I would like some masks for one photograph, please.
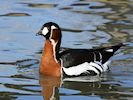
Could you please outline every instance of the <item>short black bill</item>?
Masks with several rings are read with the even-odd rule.
[[[37,35],[35,36],[42,35],[42,31],[41,30],[35,34]]]

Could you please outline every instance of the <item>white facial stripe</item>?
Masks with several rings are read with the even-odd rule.
[[[45,35],[48,33],[48,28],[46,27],[44,27],[42,31],[42,34]]]
[[[51,29],[57,29],[57,26],[56,28],[53,24],[51,27]]]

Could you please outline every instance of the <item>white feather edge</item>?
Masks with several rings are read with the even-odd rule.
[[[106,52],[113,52],[113,49],[107,49]]]
[[[100,62],[94,63],[96,62],[89,62],[91,63],[85,62],[79,65],[70,67],[68,68],[62,67],[63,71],[68,75],[71,76],[76,75],[74,76],[79,75],[83,73],[87,73],[86,72],[88,73],[87,69],[88,70],[92,70],[98,74],[100,74],[98,70],[95,68],[97,68],[102,72],[100,73],[107,71],[108,69],[108,65],[110,61],[106,62],[105,64],[101,64]],[[100,67],[97,63],[99,63],[101,65]],[[102,65],[103,69],[101,68]]]

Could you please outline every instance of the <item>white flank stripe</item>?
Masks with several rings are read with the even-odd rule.
[[[109,52],[113,52],[113,49],[108,49],[105,51]]]
[[[86,72],[87,70],[91,70],[97,73],[98,75],[99,73],[99,71],[92,66],[91,67],[90,63],[86,62],[84,63],[83,63],[79,65],[70,67],[71,68],[67,68],[63,67],[64,72],[68,75],[72,76],[75,75],[79,75]]]
[[[99,51],[100,58],[100,62],[102,62],[102,55]]]
[[[109,69],[109,65],[111,61],[108,61],[103,64],[104,67],[104,71],[107,71]]]
[[[94,61],[96,61],[96,56],[94,52],[93,51],[94,57]]]
[[[103,69],[104,69],[103,66],[100,62],[96,62],[96,63],[95,62],[90,62],[90,64],[91,66],[94,66],[99,69],[101,72],[103,72]],[[97,65],[100,64],[101,66]],[[97,63],[99,63],[97,64]],[[102,68],[101,67],[102,67]],[[103,69],[102,69],[103,68]]]

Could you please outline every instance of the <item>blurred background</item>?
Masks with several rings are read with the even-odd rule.
[[[133,98],[133,47],[133,0],[1,0],[0,3],[0,100],[31,100],[43,100],[44,94],[48,92],[45,91],[47,86],[44,84],[52,80],[44,80],[39,78],[38,71],[39,60],[45,39],[43,37],[39,37],[35,36],[35,35],[44,23],[51,21],[57,23],[61,27],[63,36],[62,40],[61,49],[74,48],[84,48],[86,49],[102,47],[119,43],[123,43],[127,44],[126,46],[121,48],[112,59],[111,72],[104,75],[99,79],[95,78],[97,82],[87,82],[91,79],[85,78],[85,82],[76,82],[72,80],[68,81],[60,82],[57,78],[53,81],[58,83],[51,86],[55,86],[53,95],[56,100],[66,100],[70,99],[85,100],[132,100]]]

